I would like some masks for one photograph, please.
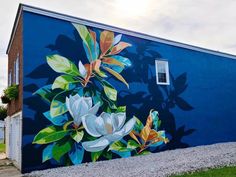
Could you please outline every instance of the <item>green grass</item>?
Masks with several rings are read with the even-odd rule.
[[[5,144],[1,143],[0,146],[0,152],[5,152]]]
[[[174,175],[170,177],[236,177],[236,166],[233,167],[225,167],[221,168],[211,169],[206,170],[197,172],[189,173],[181,175]]]

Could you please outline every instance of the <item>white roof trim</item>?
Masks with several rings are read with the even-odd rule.
[[[214,55],[228,58],[232,59],[236,59],[236,55],[234,55],[213,50],[195,46],[178,42],[165,39],[149,35],[128,30],[103,24],[75,17],[59,13],[34,7],[26,5],[20,4],[13,29],[10,41],[7,50],[7,55],[8,53],[10,48],[14,37],[15,35],[16,29],[18,25],[19,19],[23,9],[23,11],[25,11],[34,13],[50,17],[67,21],[81,24],[94,27],[103,29],[132,36],[157,42],[174,46],[191,50],[197,51]]]

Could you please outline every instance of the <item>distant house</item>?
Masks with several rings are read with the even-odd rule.
[[[4,132],[5,122],[4,121],[0,121],[0,142],[3,143],[4,143]]]
[[[25,5],[20,5],[15,22],[7,51],[8,57],[8,71],[9,85],[15,84],[19,85],[19,98],[8,104],[8,116],[6,120],[6,133],[7,155],[20,168],[23,173],[35,170],[82,163],[87,162],[154,153],[164,150],[232,141],[236,141],[236,132],[235,128],[236,120],[236,91],[236,56],[203,48],[164,39],[111,26]]]

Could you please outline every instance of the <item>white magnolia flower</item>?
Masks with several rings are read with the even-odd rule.
[[[93,106],[92,105],[92,98],[90,97],[81,97],[77,94],[73,96],[70,95],[68,99],[68,97],[66,97],[66,104],[67,108],[69,111],[74,120],[74,122],[78,127],[81,123],[81,119],[83,116],[90,115],[95,115],[97,112],[99,108],[100,104],[99,102]]]
[[[83,125],[87,132],[89,134],[94,137],[100,137],[100,138],[93,141],[91,141],[83,142],[82,145],[86,151],[93,152],[95,152],[100,151],[104,149],[110,144],[115,141],[117,141],[121,139],[125,136],[130,133],[134,126],[136,121],[135,118],[130,119],[125,125],[124,125],[126,118],[126,114],[124,113],[111,113],[111,114],[103,112],[98,118],[94,115],[89,115],[82,117],[82,119]]]

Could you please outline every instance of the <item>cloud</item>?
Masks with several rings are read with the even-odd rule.
[[[149,34],[160,37],[216,50],[236,54],[236,44],[235,46],[236,37],[235,33],[236,29],[236,15],[235,11],[236,7],[236,0],[198,0],[194,1],[184,0],[118,0],[105,0],[50,0],[30,0],[5,1],[1,2],[0,17],[0,57],[0,73],[6,79],[6,56],[4,56],[10,36],[18,6],[20,2],[38,7],[55,11],[66,14],[123,28]],[[7,82],[0,80],[5,84]]]

